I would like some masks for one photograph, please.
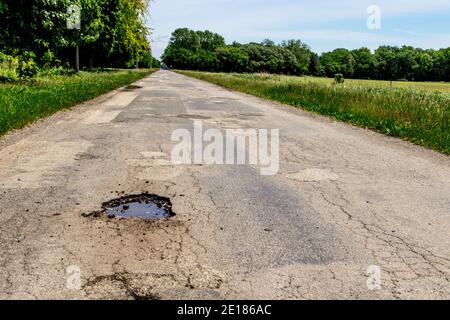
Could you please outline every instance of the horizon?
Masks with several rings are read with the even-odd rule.
[[[354,49],[366,47],[373,51],[381,45],[404,46],[411,46],[426,49],[437,49],[450,47],[450,1],[432,0],[427,3],[416,0],[407,1],[403,0],[393,3],[383,0],[375,2],[364,0],[345,0],[335,3],[330,0],[319,0],[314,3],[309,3],[290,0],[249,0],[244,3],[237,1],[212,0],[208,1],[196,0],[188,2],[179,0],[169,0],[163,1],[155,0],[150,3],[150,14],[147,24],[152,29],[151,42],[153,55],[158,58],[162,55],[174,30],[185,27],[195,30],[208,30],[222,35],[227,43],[236,41],[241,43],[260,42],[267,38],[279,44],[282,40],[298,39],[310,46],[313,51],[319,54],[339,48]],[[376,16],[377,12],[373,11],[373,4],[380,9],[379,24],[376,28],[368,28],[368,20]]]

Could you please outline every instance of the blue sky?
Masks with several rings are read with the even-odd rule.
[[[235,41],[244,43],[254,41],[259,42],[267,38],[277,41],[291,39],[300,39],[308,44],[315,51],[320,53],[342,47],[352,49],[364,46],[373,49],[383,44],[394,45],[411,45],[424,48],[435,48],[450,47],[450,0],[315,0],[311,1],[297,0],[152,0],[147,24],[153,29],[152,46],[154,56],[159,57],[166,46],[173,30],[180,27],[186,27],[196,30],[209,30],[223,35],[228,43]],[[381,10],[381,30],[372,30],[367,27],[368,14],[366,9],[372,5],[377,5]]]

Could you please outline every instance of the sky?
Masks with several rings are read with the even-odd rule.
[[[290,39],[299,39],[308,44],[315,52],[320,53],[338,48],[346,48],[351,49],[363,47],[374,49],[381,45],[410,45],[423,48],[439,48],[450,47],[450,0],[289,0],[152,0],[147,25],[153,29],[151,36],[153,55],[159,58],[167,45],[171,34],[176,28],[185,27],[195,30],[209,30],[223,35],[227,43],[237,41],[241,43],[260,42],[266,38],[277,42]]]

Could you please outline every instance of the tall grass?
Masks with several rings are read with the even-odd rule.
[[[450,94],[450,83],[446,82],[424,82],[402,81],[397,81],[373,80],[351,79],[345,79],[345,85],[356,86],[382,88],[391,89],[389,88],[400,89],[413,89],[425,91],[438,91]],[[252,75],[248,74],[244,74],[243,77],[268,77],[272,78],[277,77],[279,81],[298,83],[301,82],[312,82],[326,85],[330,85],[334,83],[334,78],[317,77],[309,76],[302,76],[300,77],[296,76],[278,75],[256,74]]]
[[[8,84],[0,84],[0,135],[12,129],[20,128],[32,121],[52,114],[59,110],[70,107],[136,81],[151,73],[154,70],[146,69],[139,70],[127,70],[95,72],[83,72],[70,76],[43,77],[28,82]]]
[[[401,138],[442,152],[450,155],[450,95],[445,93],[413,89],[393,89],[377,87],[346,85],[336,85],[320,83],[313,81],[294,81],[288,77],[282,77],[274,75],[250,75],[194,72],[186,71],[180,73],[217,84],[231,89],[270,99],[298,107],[363,127],[372,129],[385,134]]]

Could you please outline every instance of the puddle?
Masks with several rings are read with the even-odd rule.
[[[172,204],[169,198],[161,197],[157,195],[144,193],[144,194],[126,196],[109,201],[102,204],[103,213],[110,218],[118,217],[129,218],[141,218],[147,220],[153,220],[167,218],[169,218],[176,215],[172,210]]]

